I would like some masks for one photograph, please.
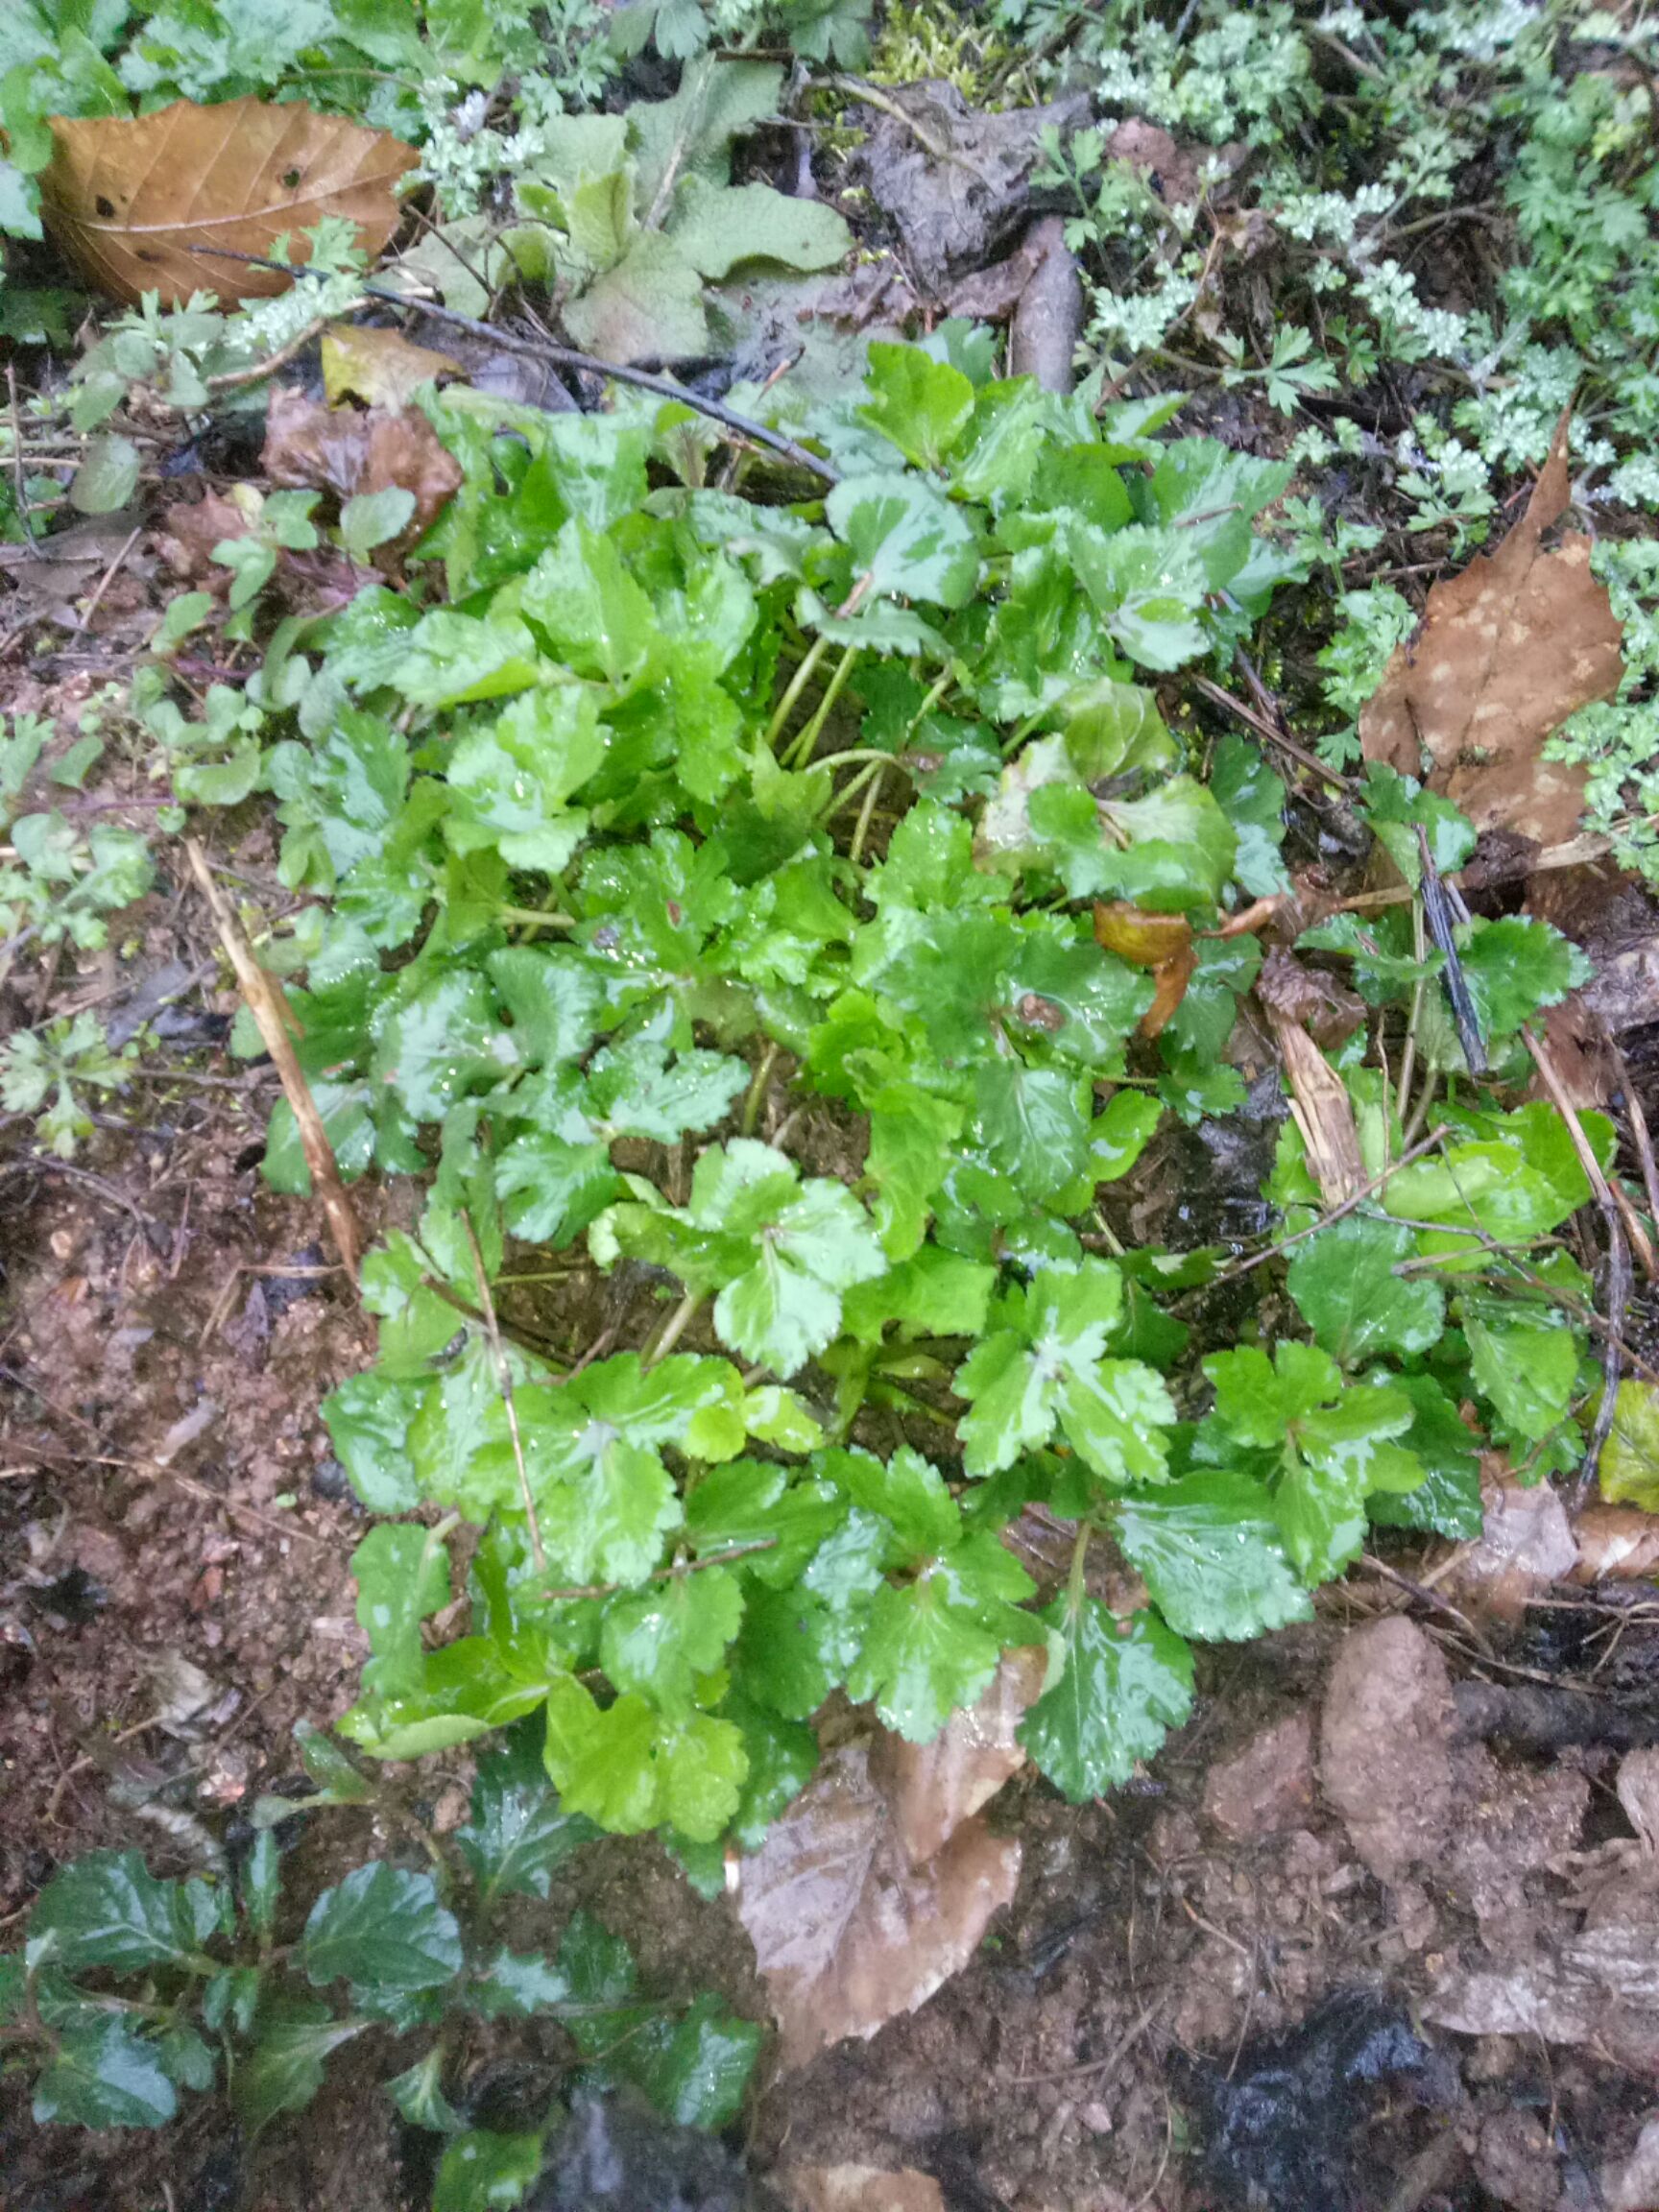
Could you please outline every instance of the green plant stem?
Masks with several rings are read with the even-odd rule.
[[[762,1538],[706,1553],[694,1560],[683,1561],[654,1571],[645,1579],[652,1583],[681,1579],[692,1574],[744,1557],[777,1549],[779,1538]],[[610,1583],[543,1590],[535,1594],[541,1602],[571,1602],[599,1599],[613,1595],[625,1585]]]
[[[807,764],[829,715],[858,657],[859,647],[848,646],[845,651],[812,715],[805,724],[787,756],[787,764],[798,770]]]
[[[885,771],[881,766],[873,770],[849,852],[849,859],[855,865],[859,862],[874,816],[875,810],[882,786]]]
[[[744,1137],[753,1137],[771,1075],[780,1052],[779,1045],[769,1041],[753,1077],[745,1100],[741,1118],[740,1132]]]
[[[705,1293],[686,1291],[641,1356],[641,1368],[648,1369],[655,1365],[672,1350],[693,1319],[704,1302]]]
[[[829,648],[829,639],[821,635],[815,638],[801,660],[775,709],[766,730],[763,741],[766,749],[775,751],[794,708]]]
[[[577,918],[561,912],[530,909],[503,903],[495,909],[501,919],[534,928],[567,928],[577,926]]]

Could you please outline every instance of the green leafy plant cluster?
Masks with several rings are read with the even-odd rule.
[[[345,1732],[375,1757],[410,1758],[535,1716],[564,1805],[613,1831],[662,1830],[699,1882],[715,1884],[726,1845],[752,1846],[813,1771],[812,1713],[838,1688],[920,1742],[981,1694],[1007,1647],[1046,1646],[1050,1678],[1023,1731],[1036,1764],[1074,1795],[1121,1780],[1190,1705],[1193,1639],[1248,1638],[1293,1617],[1360,1549],[1368,1517],[1469,1531],[1479,1508],[1466,1403],[1536,1473],[1576,1454],[1583,1277],[1549,1240],[1588,1190],[1566,1131],[1544,1107],[1503,1114],[1471,1085],[1411,902],[1308,940],[1412,1037],[1417,1096],[1390,1090],[1358,1035],[1340,1055],[1375,1176],[1405,1153],[1438,1092],[1450,1148],[1397,1173],[1355,1216],[1299,1239],[1287,1288],[1314,1341],[1195,1358],[1165,1297],[1203,1286],[1224,1256],[1120,1250],[1096,1207],[1170,1113],[1194,1121],[1243,1102],[1222,1048],[1261,961],[1253,939],[1206,935],[1228,906],[1283,885],[1284,788],[1254,748],[1228,738],[1195,776],[1144,681],[1232,643],[1295,562],[1251,522],[1285,492],[1286,472],[1200,439],[1162,440],[1168,402],[1096,405],[991,377],[982,342],[950,325],[926,349],[874,347],[864,393],[808,422],[839,471],[827,495],[768,506],[707,485],[708,430],[677,403],[564,421],[464,392],[426,399],[468,481],[424,544],[429,595],[371,588],[341,613],[281,623],[231,738],[277,802],[283,879],[326,902],[305,944],[301,1059],[344,1172],[432,1173],[424,1214],[365,1262],[380,1357],[325,1408],[361,1499],[385,1517],[353,1559],[373,1657]],[[1572,986],[1576,955],[1544,924],[1473,921],[1461,955],[1496,1066],[1521,1023]],[[628,1344],[562,1350],[516,1299],[516,1275],[663,1286],[657,1317]],[[1198,932],[1189,990],[1154,1044],[1137,1036],[1153,982],[1094,941],[1096,898],[1185,919]],[[1466,858],[1471,832],[1447,804],[1379,773],[1367,801],[1373,829],[1415,884],[1420,829],[1443,869]],[[1079,1526],[1077,1577],[1046,1609],[999,1533],[1033,1502]],[[1088,1592],[1087,1547],[1097,1538],[1140,1571],[1152,1603],[1120,1623]],[[1316,1224],[1317,1191],[1288,1122],[1271,1192],[1293,1234]],[[278,1108],[266,1170],[280,1189],[306,1188],[296,1128]],[[145,709],[172,743],[187,731],[156,667]],[[469,1631],[432,1647],[423,1623],[466,1595]],[[476,1531],[461,1580],[449,1548],[461,1523]]]
[[[598,2089],[626,2080],[681,2124],[718,2129],[737,2113],[761,2035],[709,1996],[668,2005],[643,1995],[628,1946],[582,1909],[567,1916],[555,1951],[517,1952],[503,1940],[501,1922],[513,1900],[546,1901],[555,1873],[594,1833],[559,1805],[533,1738],[515,1731],[479,1763],[469,1822],[445,1837],[432,1833],[320,1732],[301,1730],[309,1796],[257,1801],[252,1845],[226,1879],[156,1880],[136,1851],[97,1851],[64,1864],[35,1899],[22,1950],[0,1958],[0,2063],[35,2075],[35,2120],[98,2128],[160,2127],[176,2115],[181,2095],[224,2089],[251,2133],[315,2098],[333,2054],[361,2037],[376,2038],[405,2063],[383,2086],[404,2120],[444,2138],[433,2212],[473,2212],[517,2201],[541,2168],[544,2139],[563,2115],[555,2105],[539,2126],[509,2134],[475,2126],[452,2102],[464,2048],[492,2023],[554,2022],[565,2034],[569,2079]],[[418,1866],[368,1859],[310,1897],[287,1879],[279,1837],[300,1813],[329,1805],[374,1806],[411,1836]]]

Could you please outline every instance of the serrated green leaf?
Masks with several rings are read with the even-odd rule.
[[[218,1928],[218,1902],[205,1883],[160,1881],[152,1876],[136,1850],[85,1852],[60,1870],[37,1897],[30,1914],[27,1951],[31,1960],[47,1958],[66,1971],[94,1966],[118,1974],[135,1973],[154,1966],[193,1966],[203,1960],[204,1944]]]
[[[637,1595],[616,1597],[608,1601],[601,1630],[600,1658],[608,1678],[621,1692],[637,1692],[664,1713],[688,1714],[694,1704],[698,1678],[718,1669],[742,1622],[743,1599],[738,1578],[728,1569],[716,1567],[703,1573],[673,1577]]]
[[[1441,1286],[1431,1276],[1400,1274],[1402,1263],[1416,1253],[1413,1233],[1402,1225],[1354,1214],[1323,1229],[1300,1246],[1289,1266],[1286,1287],[1322,1347],[1350,1370],[1381,1353],[1416,1354],[1427,1351],[1440,1336],[1445,1323],[1445,1298]]]
[[[1062,1598],[1042,1616],[1059,1643],[1048,1685],[1022,1720],[1018,1736],[1041,1771],[1073,1802],[1082,1802],[1128,1780],[1138,1763],[1156,1754],[1168,1729],[1183,1723],[1192,1709],[1192,1656],[1184,1641],[1147,1610],[1121,1624],[1096,1600],[1083,1596],[1074,1609]]]
[[[138,2033],[126,2018],[118,2016],[59,2031],[50,2058],[36,2080],[32,2110],[36,2125],[71,2124],[92,2128],[159,2127],[175,2117],[178,2097],[156,2043]]]
[[[316,1899],[297,1949],[298,1960],[311,1984],[320,1986],[341,1978],[374,1993],[411,1992],[445,1986],[460,1970],[464,1960],[456,1918],[439,1903],[434,1878],[373,1862],[356,1868]]]
[[[824,509],[830,527],[849,549],[859,578],[869,577],[866,592],[877,597],[896,595],[951,608],[963,606],[973,591],[978,569],[978,546],[968,516],[921,480],[902,474],[866,473],[843,478],[829,493]]]
[[[539,1955],[519,1954],[502,1948],[476,1968],[464,1990],[467,2006],[488,2019],[522,2019],[570,2004],[573,1996],[568,1979],[557,1964]]]
[[[1179,1634],[1204,1641],[1245,1640],[1311,1616],[1311,1605],[1288,1566],[1267,1492],[1248,1476],[1208,1470],[1168,1484],[1155,1492],[1113,1501],[1111,1530],[1164,1617]]]
[[[710,1840],[724,1830],[737,1810],[747,1764],[740,1732],[729,1722],[698,1713],[668,1721],[637,1695],[626,1694],[603,1709],[572,1676],[554,1682],[547,1702],[546,1763],[566,1804],[613,1833],[633,1834],[666,1822],[696,1841]]]
[[[355,1549],[349,1565],[358,1588],[356,1619],[369,1638],[373,1655],[364,1668],[364,1687],[389,1696],[406,1695],[420,1689],[423,1670],[420,1623],[450,1602],[450,1562],[445,1545],[425,1527],[404,1524],[385,1524],[370,1531]]]
[[[1407,1493],[1374,1492],[1367,1502],[1367,1512],[1374,1523],[1429,1530],[1458,1542],[1479,1538],[1484,1525],[1478,1439],[1465,1426],[1453,1400],[1432,1377],[1390,1374],[1388,1386],[1406,1396],[1414,1407],[1413,1424],[1399,1441],[1426,1471],[1421,1485]]]
[[[385,2081],[384,2087],[402,2118],[411,2125],[442,2134],[457,2134],[466,2125],[444,2092],[442,2083],[445,2054],[441,2046],[435,2046],[424,2057],[400,2074]]]
[[[474,2129],[457,2136],[445,2146],[435,2181],[431,2212],[496,2212],[518,2205],[542,2168],[542,2137],[536,2133],[512,2134]]]
[[[1500,1317],[1496,1310],[1485,1319],[1465,1311],[1464,1325],[1475,1383],[1503,1418],[1520,1435],[1535,1442],[1543,1439],[1567,1417],[1574,1394],[1579,1358],[1576,1337],[1569,1328],[1533,1324]]]
[[[865,385],[872,397],[857,410],[860,419],[880,431],[915,467],[938,469],[958,444],[975,409],[975,387],[959,370],[930,357],[919,348],[879,343],[870,346]]]
[[[338,2020],[325,2004],[301,2000],[285,2000],[268,2008],[261,2006],[252,2048],[237,2067],[232,2085],[234,2103],[243,2124],[255,2133],[279,2112],[300,2109],[309,2104],[323,2085],[326,2058],[334,2050],[363,2032],[366,2022],[356,2019]]]
[[[738,2018],[712,1993],[704,1993],[677,2018],[649,2018],[619,2046],[612,2064],[645,2094],[661,2113],[684,2126],[714,2131],[729,2126],[739,2113],[764,2034],[758,2024]]]
[[[373,1369],[348,1378],[324,1400],[322,1411],[336,1453],[362,1503],[375,1513],[394,1514],[412,1510],[421,1502],[407,1459],[407,1430],[420,1402],[420,1386]]]
[[[510,1731],[499,1746],[479,1761],[471,1795],[471,1818],[455,1835],[454,1841],[478,1886],[480,1902],[487,1910],[498,1896],[518,1895],[546,1898],[552,1873],[596,1833],[587,1820],[565,1809],[546,1776],[537,1729],[527,1721]]]
[[[1511,1035],[1544,1008],[1560,1002],[1573,988],[1589,980],[1592,970],[1586,956],[1548,923],[1513,916],[1492,921],[1476,921],[1458,934],[1460,960],[1482,1035],[1488,1039]]]

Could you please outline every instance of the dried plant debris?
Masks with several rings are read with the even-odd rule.
[[[887,2171],[852,2163],[830,2167],[794,2168],[781,2177],[789,2212],[949,2212],[939,2183],[932,2176],[911,2170]]]
[[[1006,1657],[990,1691],[929,1745],[918,1749],[881,1732],[841,1745],[825,1758],[813,1782],[771,1829],[758,1852],[744,1862],[737,1905],[779,2019],[785,2063],[800,2066],[822,2048],[849,2036],[869,2037],[896,2013],[914,2010],[970,1959],[994,1912],[1013,1897],[1021,1858],[1019,1842],[994,1834],[977,1809],[1023,1761],[1013,1729],[1042,1684],[1041,1654],[1021,1650]]]
[[[56,150],[41,180],[43,213],[55,239],[92,285],[131,304],[151,291],[174,306],[199,292],[213,292],[225,302],[275,295],[292,280],[279,273],[196,252],[204,246],[265,259],[281,234],[299,234],[327,216],[349,220],[371,257],[383,250],[399,217],[395,186],[419,158],[415,150],[387,133],[293,103],[271,106],[249,97],[204,108],[185,100],[135,119],[107,115],[51,122]]]
[[[1578,708],[1614,696],[1623,676],[1622,626],[1613,613],[1606,587],[1591,573],[1591,540],[1566,531],[1548,548],[1544,539],[1569,506],[1568,417],[1564,414],[1524,515],[1494,553],[1478,555],[1460,574],[1432,585],[1422,623],[1413,638],[1397,647],[1358,725],[1365,757],[1416,778],[1431,759],[1429,782],[1461,808],[1480,830],[1508,829],[1546,848],[1569,841],[1578,826],[1587,780],[1584,769],[1542,758],[1544,743]]]
[[[974,110],[949,83],[928,82],[897,88],[889,97],[906,120],[882,110],[877,117],[857,165],[874,202],[895,226],[904,263],[924,288],[935,293],[952,278],[993,262],[1019,231],[1031,206],[1030,177],[1045,130],[1068,132],[1082,124],[1090,113],[1087,97],[1070,96],[1046,108],[989,113]]]

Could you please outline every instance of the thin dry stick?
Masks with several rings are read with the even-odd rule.
[[[648,1583],[684,1579],[690,1575],[750,1555],[777,1548],[780,1539],[769,1537],[746,1542],[705,1554],[697,1559],[680,1562],[653,1571],[646,1578]],[[625,1586],[617,1583],[604,1583],[540,1591],[537,1596],[543,1602],[563,1602],[598,1599],[614,1594]]]
[[[1619,1043],[1606,1023],[1601,1022],[1602,1035],[1619,1073],[1634,1147],[1638,1158],[1651,1220],[1659,1232],[1659,1176],[1646,1114]]]
[[[546,1561],[517,1421],[511,1372],[499,1328],[480,1245],[469,1212],[463,1207],[460,1215],[468,1239],[485,1329],[495,1365],[497,1384],[502,1398],[525,1515],[533,1561],[539,1575],[546,1574]]]
[[[212,876],[204,848],[195,837],[184,838],[186,855],[209,907],[215,928],[265,1046],[274,1062],[297,1125],[303,1155],[348,1276],[355,1287],[360,1268],[361,1241],[354,1214],[342,1183],[332,1147],[295,1052],[290,1027],[292,1017],[279,983],[260,967],[232,903]]]
[[[104,572],[83,614],[75,626],[73,635],[81,636],[85,634],[110,585],[143,532],[145,526],[142,522],[134,527]]]
[[[790,439],[670,378],[623,364],[611,363],[542,339],[533,339],[387,287],[370,284],[363,286],[363,296],[486,339],[494,347],[646,390],[709,416],[740,437],[766,447],[830,484],[840,482],[839,473],[830,464]],[[191,252],[268,269],[291,277],[305,276],[307,271],[228,249],[195,245]]]
[[[1449,1132],[1449,1125],[1440,1125],[1364,1186],[1316,1222],[1273,1244],[1261,1253],[1222,1270],[1208,1287],[1214,1287],[1245,1274],[1347,1215],[1383,1187],[1392,1177],[1435,1147]]]
[[[1659,1281],[1659,1267],[1650,1239],[1623,1190],[1609,1184],[1584,1134],[1577,1116],[1572,1106],[1553,1062],[1529,1026],[1524,1026],[1522,1034],[1551,1098],[1562,1119],[1601,1211],[1610,1223],[1622,1219],[1632,1249],[1649,1282]]]

